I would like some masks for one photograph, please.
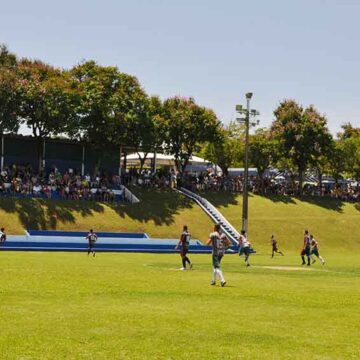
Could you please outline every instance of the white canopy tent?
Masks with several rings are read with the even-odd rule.
[[[173,155],[168,155],[159,153],[153,154],[155,153],[148,153],[146,157],[145,164],[146,166],[150,166],[155,160],[156,166],[169,166],[175,168],[175,161]],[[201,169],[205,170],[208,168],[213,167],[212,163],[204,159],[197,156],[192,156],[189,161],[189,166],[197,167],[196,169]],[[127,167],[132,167],[141,165],[140,164],[139,154],[144,159],[144,155],[143,151],[138,153],[135,153],[127,155],[126,158]],[[121,159],[122,163],[125,160],[123,155]],[[202,171],[198,170],[196,171]]]

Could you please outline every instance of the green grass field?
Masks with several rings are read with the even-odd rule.
[[[223,288],[209,286],[211,276],[210,255],[193,255],[194,271],[179,272],[180,260],[178,255],[130,254],[99,254],[94,259],[83,253],[20,253],[0,252],[1,299],[0,306],[0,359],[237,359],[360,359],[359,322],[360,281],[359,254],[338,256],[331,252],[323,254],[327,261],[325,267],[317,263],[308,270],[299,268],[299,256],[295,254],[270,259],[268,255],[256,255],[252,257],[252,267],[246,269],[241,259],[235,255],[227,255],[223,261],[223,270],[229,285]]]
[[[181,267],[179,255],[129,254],[100,254],[95,258],[89,258],[83,253],[0,252],[0,359],[195,359],[359,359],[360,249],[360,204],[350,204],[333,199],[250,196],[250,240],[259,254],[252,256],[252,267],[246,269],[242,260],[236,255],[227,255],[222,264],[228,285],[224,288],[210,286],[211,272],[211,255],[194,255],[195,270],[183,272],[177,270]],[[193,237],[204,241],[212,228],[211,220],[193,202],[173,192],[157,192],[135,189],[142,202],[136,205],[67,201],[0,199],[0,220],[9,233],[22,233],[24,228],[71,230],[87,230],[92,227],[99,231],[145,231],[153,237],[177,238],[184,222],[189,225]],[[321,254],[326,258],[326,266],[321,266],[318,261],[310,270],[300,267],[299,253],[302,243],[302,233],[307,227],[319,241]],[[241,222],[241,196],[227,193],[207,193],[207,197],[239,230]],[[276,233],[280,248],[286,256],[270,259],[269,236]]]

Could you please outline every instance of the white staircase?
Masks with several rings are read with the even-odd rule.
[[[232,241],[234,245],[238,245],[238,239],[240,235],[239,233],[228,221],[209,201],[195,193],[192,192],[184,188],[181,187],[176,189],[179,192],[195,201],[207,214],[215,223],[220,223],[222,230],[228,238]]]

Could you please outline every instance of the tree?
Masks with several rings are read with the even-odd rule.
[[[275,118],[272,124],[271,131],[274,137],[279,140],[280,144],[281,154],[284,158],[288,157],[296,167],[298,172],[300,193],[302,195],[302,189],[304,174],[309,165],[313,165],[317,158],[324,153],[324,144],[328,141],[329,135],[326,118],[318,113],[312,105],[305,109],[305,110],[293,100],[283,100],[274,112]]]
[[[126,143],[132,143],[138,155],[140,163],[140,171],[142,170],[149,152],[154,151],[154,152],[163,144],[163,128],[162,107],[162,103],[159,97],[153,96],[146,99],[146,105],[143,112],[134,116],[128,117],[127,128],[127,138]]]
[[[55,135],[67,132],[70,124],[75,116],[75,106],[76,92],[71,86],[70,79],[64,71],[55,68],[40,61],[23,59],[19,63],[16,70],[16,77],[19,85],[20,99],[19,117],[31,130],[34,137],[37,141],[39,165],[39,171],[41,171],[43,166],[43,143],[45,138],[51,135]]]
[[[270,131],[263,129],[258,129],[255,134],[250,136],[249,143],[249,160],[251,164],[257,168],[259,179],[260,177],[261,188],[261,192],[264,193],[264,184],[263,177],[265,172],[269,167],[273,163],[277,161],[278,155],[278,151],[279,145],[277,140],[272,138]]]
[[[195,103],[194,99],[188,98],[173,97],[166,100],[163,105],[164,128],[165,128],[164,138],[165,148],[168,153],[174,155],[176,167],[182,175],[193,153],[200,150],[199,144],[215,140],[220,124],[215,114],[212,110],[200,106]]]
[[[353,127],[351,123],[346,123],[341,126],[342,130],[342,132],[340,132],[337,134],[339,139],[341,140],[345,140],[349,138],[356,137],[360,137],[360,128]]]
[[[17,58],[15,54],[11,53],[8,49],[6,45],[2,44],[0,44],[0,67],[1,69],[6,68],[15,68],[17,64]]]
[[[244,151],[244,138],[243,133],[240,128],[242,127],[232,121],[228,126],[220,125],[219,128],[217,137],[215,141],[207,142],[201,152],[201,155],[208,160],[219,166],[222,170],[224,175],[227,176],[228,174],[228,170],[231,166],[235,166],[235,164],[241,162],[243,157]]]
[[[73,68],[71,72],[73,78],[81,95],[81,100],[77,125],[73,130],[70,137],[77,137],[90,143],[99,153],[103,150],[122,145],[127,141],[132,145],[136,144],[138,140],[131,136],[131,132],[132,124],[139,124],[145,118],[146,112],[146,93],[141,87],[136,77],[121,72],[115,67],[109,67],[99,66],[95,61],[88,61]],[[97,168],[99,166],[100,158],[98,158],[98,163]]]
[[[337,134],[339,139],[337,142],[337,160],[335,157],[334,164],[336,166],[341,166],[341,170],[347,173],[347,175],[353,178],[359,182],[360,180],[360,128],[353,127],[350,123],[342,124],[342,129],[343,131]],[[339,163],[340,164],[336,164],[336,159]]]
[[[352,136],[343,141],[343,150],[345,157],[345,169],[348,174],[354,179],[358,182],[360,182],[360,136]]]
[[[327,164],[328,162],[327,168],[329,172],[334,179],[336,184],[337,184],[339,179],[340,179],[341,175],[346,169],[346,158],[344,146],[344,142],[341,140],[334,140],[331,147],[329,154],[327,158]]]
[[[20,124],[17,114],[19,109],[19,89],[15,74],[15,70],[17,63],[16,55],[10,53],[5,45],[0,45],[0,136],[6,132],[17,132]]]

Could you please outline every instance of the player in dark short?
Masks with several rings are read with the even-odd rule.
[[[277,242],[274,235],[272,235],[271,238],[272,251],[272,255],[271,258],[273,258],[275,253],[278,253],[283,256],[285,255],[280,251],[279,251]]]
[[[0,244],[4,244],[6,240],[7,237],[5,232],[5,228],[1,228],[0,233]]]
[[[88,254],[89,256],[91,252],[93,255],[94,258],[95,256],[95,244],[98,238],[97,236],[92,229],[91,229],[89,233],[86,238],[88,241]]]
[[[241,233],[239,239],[239,256],[244,255],[245,257],[245,262],[247,267],[251,266],[250,265],[249,261],[250,251],[250,243],[248,242],[245,230],[241,230]]]
[[[311,252],[311,242],[308,230],[305,230],[304,235],[303,247],[300,256],[301,254],[302,264],[300,265],[304,265],[306,264],[305,259],[305,255],[307,258],[307,266],[310,266]]]
[[[325,264],[325,260],[324,259],[319,253],[318,247],[318,243],[313,236],[314,235],[310,235],[311,249],[311,253],[312,261],[313,265],[316,261],[312,256],[314,255],[321,261],[323,265]]]
[[[181,247],[180,254],[182,261],[182,266],[181,270],[186,270],[186,264],[188,263],[191,270],[192,266],[192,263],[188,257],[187,256],[190,244],[190,233],[189,233],[187,225],[183,225],[183,231],[181,235],[178,243],[175,248],[176,251],[180,247]]]

